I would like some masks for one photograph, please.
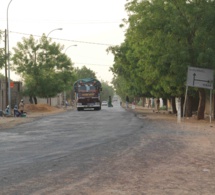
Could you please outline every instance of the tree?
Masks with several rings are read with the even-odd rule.
[[[85,66],[81,67],[83,68],[76,68],[75,71],[76,76],[76,80],[84,78],[96,78],[96,74],[93,70],[89,69]]]
[[[114,90],[113,87],[108,84],[108,82],[101,81],[102,89],[101,94],[101,98],[102,100],[106,100],[107,101],[110,95],[112,98],[114,94]]]
[[[143,94],[149,94],[155,97],[162,97],[166,98],[175,97],[184,97],[185,91],[185,85],[188,65],[197,67],[214,69],[215,65],[215,36],[215,31],[214,22],[215,14],[214,10],[215,6],[215,1],[199,1],[169,0],[165,1],[159,0],[147,0],[143,1],[135,0],[127,2],[126,9],[129,14],[128,20],[125,20],[125,25],[129,27],[126,29],[125,40],[121,45],[110,48],[115,57],[114,62],[113,71],[117,76],[121,76],[125,80],[127,86],[135,86],[128,89],[130,94],[138,91]],[[199,89],[199,98],[198,119],[202,119],[204,112],[205,99],[204,90]]]
[[[4,75],[0,73],[0,80],[3,79],[5,79],[5,76]]]
[[[150,93],[146,90],[146,86],[144,83],[143,77],[142,77],[140,69],[138,69],[138,59],[136,56],[133,47],[132,49],[128,40],[124,40],[126,41],[119,46],[110,47],[106,50],[111,53],[115,56],[114,60],[114,64],[111,70],[114,74],[113,84],[115,89],[116,89],[118,95],[120,95],[123,99],[128,95],[133,98],[136,96],[140,96],[147,95]]]
[[[5,53],[3,52],[5,52],[4,48],[0,48],[0,69],[4,67],[5,61]],[[0,44],[3,38],[3,31],[0,30]]]
[[[63,48],[60,44],[55,43],[51,43],[51,39],[47,40],[46,36],[44,34],[41,39],[37,40],[32,36],[28,38],[23,38],[22,42],[18,42],[16,48],[13,48],[14,54],[12,58],[13,62],[13,68],[17,73],[21,75],[24,80],[25,84],[25,89],[24,93],[30,96],[30,98],[38,96],[39,97],[53,97],[65,90],[72,88],[72,84],[74,80],[74,72],[73,65],[70,59],[62,52]]]

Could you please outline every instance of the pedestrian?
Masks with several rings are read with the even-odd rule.
[[[66,99],[65,104],[66,110],[68,106],[68,101]]]
[[[135,109],[135,99],[132,103],[132,109]]]
[[[113,107],[112,102],[111,96],[109,96],[108,105],[108,107]]]
[[[24,111],[24,102],[22,98],[19,104],[19,111],[22,115]]]
[[[126,108],[130,107],[129,106],[129,98],[130,97],[126,96]]]

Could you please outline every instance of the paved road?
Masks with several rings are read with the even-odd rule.
[[[33,122],[21,125],[15,128],[0,131],[0,194],[29,194],[48,187],[54,186],[52,179],[58,180],[58,185],[62,185],[60,181],[59,175],[67,170],[71,173],[76,172],[71,179],[77,181],[93,170],[104,158],[108,158],[116,153],[129,147],[138,140],[138,135],[134,135],[143,127],[143,121],[134,116],[134,114],[126,111],[116,103],[113,108],[103,107],[101,111],[70,111],[52,116],[48,116]],[[49,176],[49,182],[45,179]]]
[[[215,170],[214,163],[215,159],[214,150],[215,131],[213,126],[195,125],[188,126],[184,124],[180,125],[174,122],[162,120],[155,120],[145,117],[139,118],[134,113],[126,111],[117,104],[112,108],[105,107],[100,111],[70,111],[46,117],[30,123],[21,125],[15,128],[0,131],[0,195],[120,195],[141,195],[145,194],[160,195],[173,194],[177,195],[186,194],[192,195],[201,194],[206,194],[211,195],[215,194],[214,179],[215,181]]]

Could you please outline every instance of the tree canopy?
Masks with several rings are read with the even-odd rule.
[[[112,70],[115,75],[114,81],[113,81],[115,88],[119,91],[118,87],[123,85],[126,91],[121,93],[126,94],[141,95],[155,97],[169,97],[173,96],[180,97],[185,94],[185,86],[188,66],[214,69],[215,65],[215,25],[215,1],[201,1],[169,0],[165,1],[159,0],[131,0],[126,5],[126,9],[128,13],[128,18],[121,27],[127,27],[124,41],[121,45],[108,48],[108,51],[112,52],[114,56],[114,64]]]
[[[96,73],[92,70],[88,68],[85,66],[81,67],[83,68],[77,68],[79,67],[75,68],[76,81],[77,80],[84,78],[96,78]]]
[[[25,85],[25,94],[30,96],[47,97],[54,97],[59,93],[67,89],[71,88],[72,84],[74,80],[74,70],[73,65],[70,59],[62,52],[63,46],[54,42],[52,44],[51,39],[47,40],[47,38],[44,34],[38,41],[32,35],[28,38],[23,38],[22,42],[17,42],[17,47],[13,48],[14,54],[12,58],[13,62],[13,69],[24,79]]]

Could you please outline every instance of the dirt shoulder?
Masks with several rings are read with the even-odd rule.
[[[0,117],[0,130],[2,129],[11,128],[19,124],[26,123],[30,122],[46,115],[57,114],[55,113],[65,112],[66,110],[65,108],[61,107],[61,108],[50,106],[46,104],[36,104],[38,105],[30,104],[26,104],[24,110],[27,114],[26,117],[12,117],[14,116],[8,117]],[[71,109],[70,107],[69,109]]]
[[[182,117],[179,121],[176,115],[164,110],[163,112],[162,109],[159,113],[154,111],[154,109],[150,108],[145,108],[140,106],[136,106],[135,109],[133,109],[129,108],[128,110],[134,113],[139,117],[142,118],[146,117],[153,120],[164,120],[176,123],[183,125],[194,126],[192,127],[199,126],[197,127],[201,126],[205,128],[211,128],[215,127],[215,120],[213,119],[212,119],[211,123],[209,117],[207,117],[203,120],[197,120],[196,116],[184,118]]]

